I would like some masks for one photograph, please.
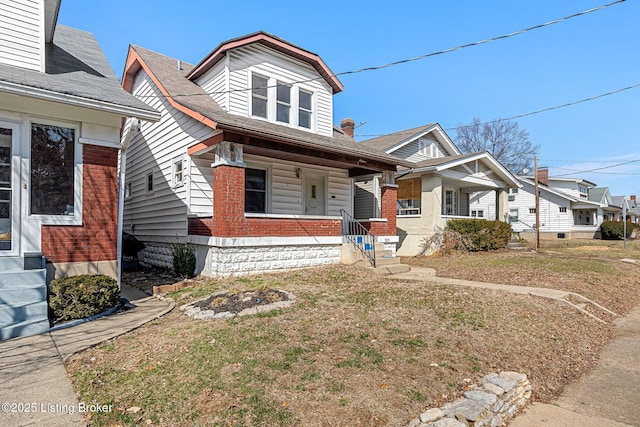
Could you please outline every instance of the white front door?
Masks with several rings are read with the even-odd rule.
[[[18,254],[18,235],[20,216],[19,210],[20,206],[18,198],[21,192],[17,191],[19,185],[19,159],[17,155],[18,125],[0,121],[0,256],[13,256]]]
[[[306,174],[304,181],[304,215],[326,215],[326,175]]]

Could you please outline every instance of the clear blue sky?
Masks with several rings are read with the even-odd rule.
[[[63,0],[58,23],[95,33],[117,75],[121,76],[129,42],[195,64],[221,42],[262,29],[320,55],[335,73],[384,64],[502,35],[606,4],[614,0],[550,0],[528,1],[500,0],[418,1],[280,1],[276,2],[189,0],[179,2],[162,0]],[[596,12],[510,38],[380,70],[340,77],[346,89],[334,97],[334,123],[348,116],[364,124],[355,131],[358,141],[438,121],[447,130],[478,116],[482,121],[509,117],[583,99],[640,83],[640,0],[629,0]],[[540,165],[550,167],[550,175],[571,174],[610,188],[613,195],[640,194],[640,161],[590,174],[578,172],[640,159],[640,87],[593,101],[515,120],[529,132],[532,142],[540,145]],[[455,129],[447,132],[455,139]]]

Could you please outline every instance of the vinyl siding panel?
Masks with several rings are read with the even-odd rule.
[[[541,191],[539,204],[540,212],[540,232],[570,232],[573,224],[573,218],[569,200],[563,198],[545,191]],[[518,219],[526,224],[518,223],[511,224],[514,231],[518,231],[531,230],[526,226],[535,227],[535,213],[530,213],[530,209],[535,208],[535,191],[533,186],[523,182],[523,188],[519,189],[518,193],[512,194],[515,200],[509,202],[509,210],[518,209]],[[566,213],[560,213],[560,207],[566,207]]]
[[[221,61],[196,81],[196,83],[204,89],[225,111],[229,111],[229,89],[227,76],[229,75],[225,65],[225,61]]]
[[[204,179],[198,175],[198,170],[190,167],[186,152],[189,146],[212,135],[214,131],[173,108],[161,95],[153,83],[144,72],[140,72],[135,81],[133,93],[162,113],[161,121],[155,123],[143,122],[140,132],[133,137],[127,153],[126,166],[126,182],[131,184],[131,196],[125,200],[124,213],[124,231],[133,231],[135,235],[143,239],[151,240],[155,237],[164,237],[185,236],[187,232],[187,221],[189,194],[192,187],[190,180],[199,182]],[[173,181],[173,163],[180,158],[187,160],[183,162],[185,173],[185,184],[174,188]],[[153,192],[146,192],[147,176],[149,172],[153,173]]]
[[[446,152],[443,146],[434,138],[429,136],[426,136],[411,142],[390,153],[396,156],[414,162],[418,162],[432,158],[429,151],[427,151],[426,155],[420,152],[420,140],[424,144],[430,145],[434,143],[436,148],[434,157],[438,158],[440,157],[444,157]]]
[[[229,112],[245,116],[250,116],[251,88],[251,73],[254,72],[263,76],[273,78],[280,82],[290,84],[294,87],[313,93],[313,103],[314,121],[313,132],[332,137],[333,130],[332,91],[328,84],[322,79],[318,79],[319,75],[314,68],[303,62],[295,60],[271,49],[260,45],[249,45],[229,52],[229,91],[228,98]],[[297,115],[295,96],[292,96],[292,105],[291,116]],[[270,96],[275,97],[275,88],[269,88]],[[227,104],[218,102],[222,105]]]
[[[0,63],[41,71],[43,67],[42,61],[43,57],[44,38],[43,5],[42,1],[34,0],[0,0]]]
[[[356,181],[355,186],[354,211],[354,217],[357,219],[365,219],[374,218],[378,216],[379,209],[376,207],[379,205],[380,195],[380,190],[376,177],[370,177],[365,180]]]

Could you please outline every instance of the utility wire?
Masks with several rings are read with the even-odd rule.
[[[588,173],[612,168],[629,164],[633,163],[640,162],[640,160],[631,160],[621,163],[620,163],[613,165],[601,167],[588,170],[580,171],[580,173]],[[556,175],[553,177],[561,177],[573,175],[576,173],[569,173],[565,174]]]
[[[335,77],[379,70],[444,54],[453,52],[459,50],[513,37],[528,32],[539,29],[591,13],[625,2],[626,0],[619,0],[580,12],[520,30],[511,33],[461,45],[447,49],[397,61],[382,65],[341,72],[329,75],[325,77],[319,77],[288,83],[288,85],[306,83],[324,79],[327,77]],[[205,94],[176,94],[171,97],[207,96],[249,91],[255,89],[264,89],[281,86],[279,85],[272,85],[253,88],[247,88],[213,92]],[[139,98],[156,98],[156,95],[148,95],[146,96],[139,96]]]

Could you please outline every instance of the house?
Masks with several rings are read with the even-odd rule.
[[[548,169],[539,169],[538,175],[540,238],[593,238],[599,236],[599,227],[603,220],[606,207],[604,193],[600,193],[601,197],[596,202],[591,194],[596,185],[591,182],[581,179],[572,178],[548,177]],[[535,238],[536,216],[535,185],[535,177],[527,176],[518,176],[522,187],[518,189],[511,189],[508,196],[509,209],[508,218],[514,231],[524,238]],[[489,202],[481,197],[475,201],[472,206],[479,209],[486,208]]]
[[[0,307],[0,339],[48,331],[46,283],[55,277],[88,273],[102,273],[117,277],[118,219],[118,161],[121,121],[129,116],[152,121],[160,117],[153,109],[124,91],[92,34],[56,24],[61,0],[26,1],[0,2],[0,110],[0,285],[2,292]]]
[[[382,203],[372,231],[382,244],[392,245],[396,237],[395,211],[396,189],[392,179],[400,159],[355,143],[351,137],[333,126],[333,96],[343,90],[342,84],[318,55],[265,32],[257,32],[221,43],[195,65],[137,46],[130,46],[122,82],[124,89],[163,114],[158,123],[145,123],[133,137],[126,153],[126,192],[124,208],[124,229],[146,244],[140,262],[159,267],[172,267],[171,245],[178,242],[192,244],[196,250],[198,274],[210,276],[243,274],[340,262],[341,257],[343,215],[353,214],[353,179],[363,175],[382,173],[390,178],[381,184]]]
[[[507,193],[510,188],[518,188],[519,184],[515,177],[488,152],[462,154],[439,124],[434,123],[364,141],[360,144],[371,149],[377,149],[411,163],[408,167],[404,165],[396,174],[397,192],[397,222],[399,241],[397,253],[403,256],[411,256],[420,253],[423,240],[446,226],[447,221],[454,218],[495,218],[504,220],[507,209]],[[375,216],[380,210],[380,197],[377,191],[379,176],[371,175],[356,179],[356,217],[365,219],[369,216]],[[484,191],[492,201],[487,207],[473,209],[470,203],[474,194]]]
[[[589,200],[593,201],[601,205],[601,212],[599,212],[599,220],[601,216],[600,224],[603,221],[622,221],[622,203],[624,202],[624,198],[614,200],[610,193],[608,187],[594,187],[589,190]]]
[[[628,219],[631,223],[636,224],[640,224],[640,204],[637,203],[636,195],[630,195],[628,202],[629,208],[628,215]]]

